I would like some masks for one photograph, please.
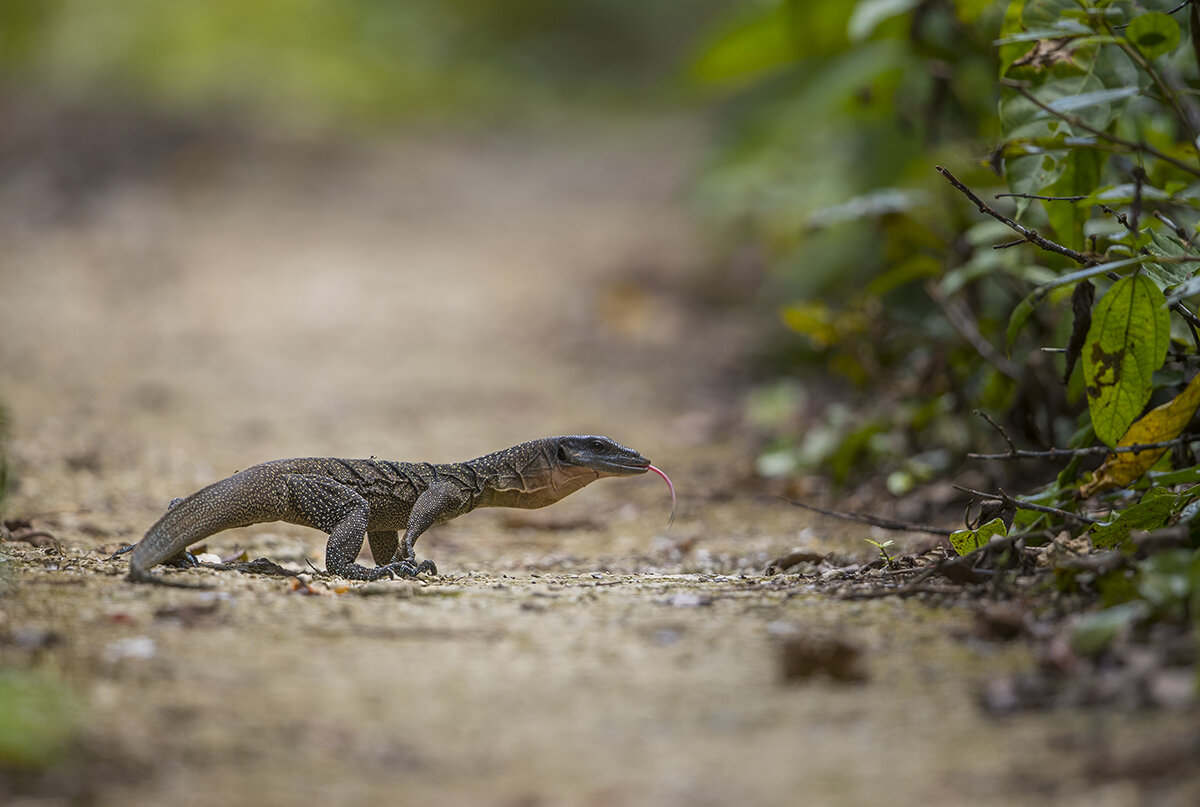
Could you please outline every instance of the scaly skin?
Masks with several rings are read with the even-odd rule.
[[[158,563],[187,564],[187,547],[222,530],[281,520],[327,532],[326,570],[346,578],[366,580],[437,572],[432,560],[417,561],[413,544],[426,529],[480,507],[540,508],[552,504],[599,478],[643,474],[652,466],[641,454],[602,436],[577,435],[545,438],[528,442],[465,462],[445,464],[410,463],[360,459],[306,458],[276,460],[253,466],[175,502],[132,549],[129,578],[137,582],[152,579],[148,571]],[[366,537],[378,565],[367,568],[355,562]]]

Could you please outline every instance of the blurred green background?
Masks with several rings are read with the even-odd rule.
[[[354,125],[542,114],[557,105],[596,102],[627,104],[670,95],[679,85],[672,81],[696,37],[731,3],[727,0],[576,1],[526,0],[498,3],[481,0],[298,0],[243,3],[232,0],[168,3],[146,0],[99,4],[77,0],[5,0],[0,5],[0,62],[7,87],[79,97],[101,92],[183,111],[229,110],[277,125],[282,122]]]
[[[936,163],[952,164],[967,183],[997,185],[986,159],[998,136],[995,41],[1006,4],[989,0],[758,0],[578,0],[453,1],[330,0],[90,3],[83,0],[0,0],[0,109],[14,122],[36,110],[68,110],[62,122],[14,128],[0,156],[18,162],[42,141],[61,141],[54,166],[80,161],[102,141],[134,167],[157,147],[153,126],[138,127],[137,116],[203,130],[312,136],[334,142],[362,134],[555,124],[569,119],[575,127],[664,116],[687,121],[705,143],[688,195],[706,244],[708,266],[697,267],[712,299],[758,306],[784,337],[762,346],[764,388],[750,400],[748,417],[763,433],[758,471],[769,476],[828,471],[841,481],[855,467],[880,467],[895,476],[897,492],[947,467],[973,440],[960,415],[979,405],[997,411],[1013,407],[1014,380],[990,368],[956,332],[925,285],[964,262],[974,271],[957,288],[1007,262],[1015,273],[1019,256],[973,249],[995,233],[974,233],[964,202],[932,170]],[[798,372],[817,368],[846,385],[837,398],[864,407],[851,419],[845,409],[815,407],[789,383]],[[1022,290],[993,287],[968,290],[982,296],[980,326],[991,339]],[[1053,439],[1054,424],[1041,423],[1028,436]],[[116,135],[93,123],[121,121]],[[888,402],[869,391],[887,385]]]

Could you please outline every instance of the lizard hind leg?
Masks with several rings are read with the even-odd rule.
[[[399,536],[397,530],[378,530],[367,532],[367,538],[376,566],[382,566],[395,560],[395,556],[399,546]]]
[[[394,563],[368,568],[355,562],[366,537],[370,509],[367,500],[350,487],[321,474],[289,474],[286,479],[289,512],[287,520],[324,531],[330,535],[326,549],[326,567],[329,572],[349,579],[374,580],[386,577],[415,576],[419,571],[412,563]]]

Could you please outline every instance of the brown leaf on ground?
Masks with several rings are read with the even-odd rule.
[[[780,658],[785,681],[792,682],[807,680],[822,674],[840,682],[861,682],[869,678],[864,663],[862,648],[856,643],[843,637],[820,633],[803,633],[787,637],[782,641]]]

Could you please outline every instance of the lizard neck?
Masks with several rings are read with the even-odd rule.
[[[550,441],[534,440],[466,462],[477,476],[480,491],[476,500],[476,507],[509,507],[531,509],[543,507],[554,503],[601,477],[597,471],[584,467],[563,465],[557,460],[555,447]]]

